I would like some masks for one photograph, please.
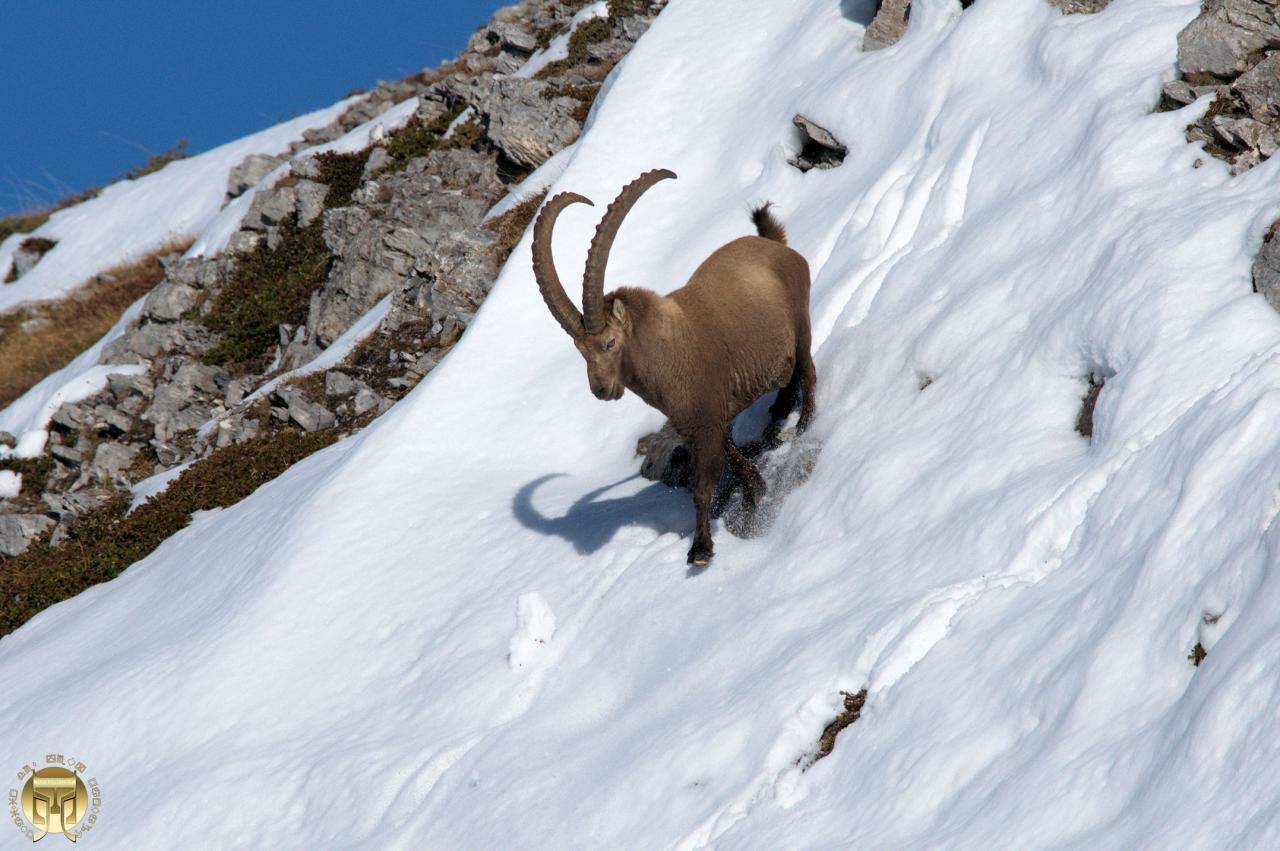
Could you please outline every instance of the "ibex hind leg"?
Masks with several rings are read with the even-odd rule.
[[[811,423],[816,410],[816,370],[811,356],[806,349],[802,357],[801,364],[801,377],[802,399],[801,412],[797,427],[798,434],[806,431]]]

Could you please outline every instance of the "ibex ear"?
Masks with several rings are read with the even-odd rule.
[[[626,312],[624,302],[620,299],[614,299],[612,305],[612,313],[615,318],[621,320],[625,317]]]

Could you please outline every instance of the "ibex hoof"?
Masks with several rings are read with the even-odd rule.
[[[711,561],[713,554],[713,548],[710,543],[704,544],[695,542],[688,554],[687,563],[691,565],[703,566],[707,565]]]

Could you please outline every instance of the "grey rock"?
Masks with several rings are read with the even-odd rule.
[[[143,309],[144,314],[153,321],[162,322],[175,322],[198,304],[201,298],[200,291],[187,285],[165,281],[155,287],[147,297]]]
[[[233,254],[248,254],[256,250],[263,238],[262,234],[249,230],[239,230],[231,236],[228,241],[227,250]]]
[[[61,405],[55,412],[51,419],[51,423],[57,430],[72,432],[78,431],[84,422],[86,412],[80,405],[73,403]]]
[[[366,181],[382,169],[386,165],[391,162],[391,156],[384,147],[375,146],[372,149],[369,157],[366,163],[363,176]]]
[[[1210,74],[1218,77],[1229,78],[1248,70],[1257,60],[1259,52],[1265,48],[1280,46],[1280,22],[1276,17],[1276,5],[1256,0],[1205,0],[1201,13],[1178,34],[1178,65],[1184,74]]]
[[[910,10],[911,0],[883,0],[875,16],[865,31],[863,43],[863,50],[868,52],[890,46],[896,43],[906,31],[908,18]]]
[[[299,178],[316,180],[321,176],[321,172],[319,164],[313,155],[292,160],[290,164],[290,171],[292,175]]]
[[[1197,98],[1191,86],[1183,80],[1179,79],[1166,82],[1162,87],[1162,93],[1170,101],[1179,105],[1186,105],[1191,103]]]
[[[580,126],[573,116],[578,102],[568,97],[544,97],[551,84],[541,80],[504,77],[483,79],[473,82],[468,93],[468,100],[487,121],[487,136],[511,159],[529,168],[535,168],[576,139],[580,132]]]
[[[329,190],[327,185],[309,180],[300,180],[295,188],[297,223],[300,228],[305,228],[324,211],[324,202]]]
[[[116,373],[108,377],[108,387],[111,393],[118,400],[133,396],[137,396],[148,399],[154,395],[155,388],[154,383],[148,374],[137,375]]]
[[[354,398],[352,405],[355,415],[361,416],[371,411],[377,410],[381,411],[384,405],[390,402],[366,386],[361,386]]]
[[[798,114],[793,117],[793,123],[799,130],[802,136],[802,146],[798,154],[788,161],[802,172],[815,168],[824,169],[837,167],[843,162],[848,152],[847,146],[841,142],[828,130],[802,115]]]
[[[215,444],[219,448],[247,441],[256,436],[259,430],[259,423],[257,419],[234,415],[219,422],[216,437]]]
[[[354,380],[346,373],[336,370],[331,370],[325,374],[325,391],[327,396],[342,397],[349,396],[356,392],[356,385]]]
[[[115,442],[104,442],[98,445],[93,458],[86,471],[88,476],[104,484],[127,485],[129,480],[123,474],[135,461],[140,451],[138,447]]]
[[[284,403],[287,419],[293,422],[305,431],[311,431],[331,427],[336,424],[336,418],[332,411],[321,405],[308,399],[299,388],[287,385],[276,388],[273,394],[275,398]]]
[[[276,156],[264,154],[251,154],[239,164],[231,169],[228,179],[226,199],[235,198],[257,185],[266,176],[287,158],[282,155]]]
[[[82,460],[82,455],[78,450],[71,446],[55,443],[49,446],[49,454],[54,458],[70,466],[76,466],[80,464]]]
[[[101,404],[94,407],[92,427],[97,433],[110,435],[127,434],[132,430],[134,423],[133,416],[128,412],[120,408],[109,405]]]
[[[1253,264],[1253,273],[1254,287],[1276,311],[1280,311],[1280,235],[1276,235],[1275,224],[1273,229],[1264,243]]]
[[[0,445],[11,447],[15,447],[17,443],[16,437],[12,434],[6,431],[0,431]]]
[[[278,225],[293,217],[297,206],[295,187],[288,185],[268,189],[260,190],[255,194],[241,224],[242,228],[259,231],[265,231],[270,227]]]
[[[54,525],[54,520],[42,514],[9,514],[0,516],[0,556],[15,557],[25,551],[35,537]]]
[[[1280,116],[1280,50],[1268,56],[1248,71],[1237,78],[1232,87],[1239,95],[1249,109],[1251,116],[1259,122],[1270,123]]]

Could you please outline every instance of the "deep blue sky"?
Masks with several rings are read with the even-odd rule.
[[[205,150],[293,116],[332,104],[354,87],[370,88],[379,79],[397,79],[455,56],[471,34],[505,0],[370,0],[366,2],[250,0],[164,0],[0,0],[0,214],[35,206],[107,180],[188,137],[192,153]]]

